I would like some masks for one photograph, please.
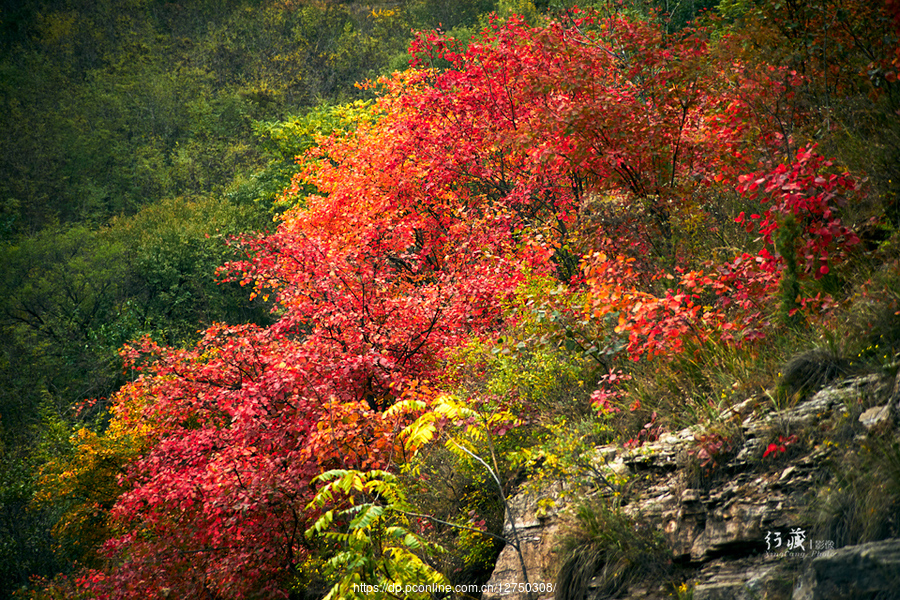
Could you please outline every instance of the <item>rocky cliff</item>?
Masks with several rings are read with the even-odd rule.
[[[593,566],[596,574],[578,594],[557,587],[562,541],[572,527],[571,510],[590,495],[612,497],[615,493],[601,489],[563,494],[557,489],[524,491],[511,500],[510,507],[527,573],[523,573],[518,552],[510,545],[502,551],[484,597],[491,600],[601,598],[690,598],[694,600],[767,599],[817,600],[871,598],[900,598],[900,540],[896,536],[896,517],[877,513],[879,497],[889,504],[891,479],[900,474],[890,449],[897,449],[900,382],[876,374],[846,379],[777,411],[770,399],[753,398],[728,409],[704,429],[683,429],[636,448],[599,447],[595,454],[598,469],[627,482],[618,503],[637,528],[652,527],[665,547],[665,569],[633,579],[613,591],[599,583],[605,566],[600,559]],[[874,464],[886,468],[867,478],[860,473]],[[527,579],[537,593],[517,592]],[[555,500],[555,509],[543,511],[547,498]]]

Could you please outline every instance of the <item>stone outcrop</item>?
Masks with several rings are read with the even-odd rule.
[[[514,545],[508,545],[501,551],[488,587],[482,596],[482,600],[525,600],[530,596],[525,592],[518,592],[519,584],[546,584],[554,581],[555,575],[555,544],[557,543],[560,526],[557,509],[542,510],[540,500],[556,495],[554,489],[537,493],[521,493],[510,500],[509,507],[514,520],[516,530],[514,534],[508,518],[503,534],[508,539],[518,538],[522,553],[522,561]],[[523,559],[528,577],[524,576],[521,566]],[[536,594],[531,597],[546,597],[548,594]]]
[[[900,538],[840,548],[813,559],[799,579],[792,600],[823,600],[892,599],[900,598]]]
[[[768,445],[782,435],[855,421],[859,436],[896,427],[900,384],[875,376],[849,379],[822,390],[790,410],[768,412],[762,402],[751,399],[724,412],[718,422],[737,440],[720,456],[709,456],[715,474],[707,477],[698,462],[698,450],[706,436],[690,429],[664,435],[661,439],[631,450],[610,446],[596,449],[598,465],[612,473],[629,474],[632,482],[631,501],[622,508],[636,520],[653,525],[663,532],[673,565],[687,585],[680,593],[696,600],[788,599],[799,600],[833,600],[855,598],[900,598],[900,539],[838,548],[832,540],[814,539],[807,527],[810,492],[827,475],[822,466],[835,450],[832,444],[819,444],[779,461],[777,455],[762,459]],[[511,503],[530,583],[554,583],[557,564],[555,553],[561,534],[560,515],[554,512],[538,517],[539,492],[516,496]],[[525,593],[502,593],[503,587],[525,581],[516,550],[508,546],[501,554],[490,582],[497,593],[486,592],[484,599],[529,600]],[[618,597],[655,599],[678,597],[671,583],[647,581],[631,588]],[[556,595],[546,591],[529,597],[550,600]]]

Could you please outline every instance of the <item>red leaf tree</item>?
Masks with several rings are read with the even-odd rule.
[[[332,468],[389,469],[402,458],[393,437],[397,427],[379,412],[414,381],[436,377],[448,352],[475,337],[501,332],[511,317],[501,310],[528,273],[551,274],[591,294],[590,310],[597,318],[615,314],[632,356],[678,351],[685,336],[716,330],[746,338],[760,306],[779,279],[779,262],[766,248],[719,261],[692,255],[677,231],[687,215],[711,224],[710,187],[736,182],[760,150],[777,138],[753,117],[776,83],[747,79],[740,66],[717,60],[702,30],[671,38],[649,24],[620,19],[583,18],[532,30],[516,19],[492,26],[463,52],[438,34],[421,37],[413,46],[419,67],[382,81],[383,93],[355,132],[322,140],[286,198],[311,184],[319,191],[285,214],[275,234],[241,242],[248,257],[225,272],[275,300],[277,322],[269,328],[215,326],[192,350],[161,348],[148,341],[129,350],[127,358],[144,372],[117,394],[113,416],[143,439],[146,449],[122,477],[124,491],[113,511],[114,538],[106,546],[110,568],[86,575],[81,583],[102,598],[146,598],[150,590],[183,598],[283,597],[286,579],[307,551],[301,534],[315,517],[307,511],[315,475]],[[789,168],[760,176],[767,191],[796,193],[810,201],[784,196],[791,209],[811,214],[810,236],[827,230],[838,245],[853,240],[835,221],[831,190],[849,188],[841,179],[823,184]],[[820,265],[829,244],[802,245]],[[425,67],[429,58],[448,66],[443,71]]]

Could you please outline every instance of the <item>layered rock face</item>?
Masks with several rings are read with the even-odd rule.
[[[790,409],[776,412],[753,398],[720,414],[718,431],[729,431],[730,444],[720,456],[703,451],[710,448],[718,449],[709,433],[686,428],[629,451],[615,446],[597,448],[598,466],[629,478],[630,492],[622,510],[636,521],[660,530],[671,557],[670,573],[678,573],[664,581],[644,580],[617,593],[616,598],[635,599],[691,598],[695,600],[737,600],[766,599],[803,600],[900,599],[900,538],[847,546],[814,532],[810,516],[817,509],[815,491],[828,484],[833,475],[829,468],[835,456],[872,438],[899,439],[900,382],[873,375],[848,379],[822,390]],[[552,588],[559,566],[558,552],[568,509],[578,497],[560,495],[558,489],[518,494],[510,503],[522,556],[510,545],[502,551],[484,597],[489,600],[559,600]],[[808,443],[794,443],[793,432],[813,432],[838,428],[848,432],[847,450],[810,433]],[[544,514],[538,507],[541,496],[557,500],[556,509]],[[590,585],[583,598],[594,600],[610,597]],[[527,577],[533,593],[521,589]],[[513,532],[508,524],[505,536],[512,540]]]

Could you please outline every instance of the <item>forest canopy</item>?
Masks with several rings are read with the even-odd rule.
[[[580,10],[561,2],[286,2],[170,3],[136,1],[15,3],[3,9],[0,193],[3,354],[0,570],[23,597],[184,598],[356,597],[353,585],[482,581],[499,548],[505,498],[524,477],[580,479],[578,447],[602,440],[629,443],[702,416],[696,391],[655,407],[631,382],[664,379],[706,352],[766,364],[768,347],[797,344],[861,318],[848,308],[861,296],[882,320],[881,350],[899,351],[897,258],[898,7],[891,3],[681,3],[673,13],[651,3],[598,3]],[[701,392],[729,399],[740,383]]]

